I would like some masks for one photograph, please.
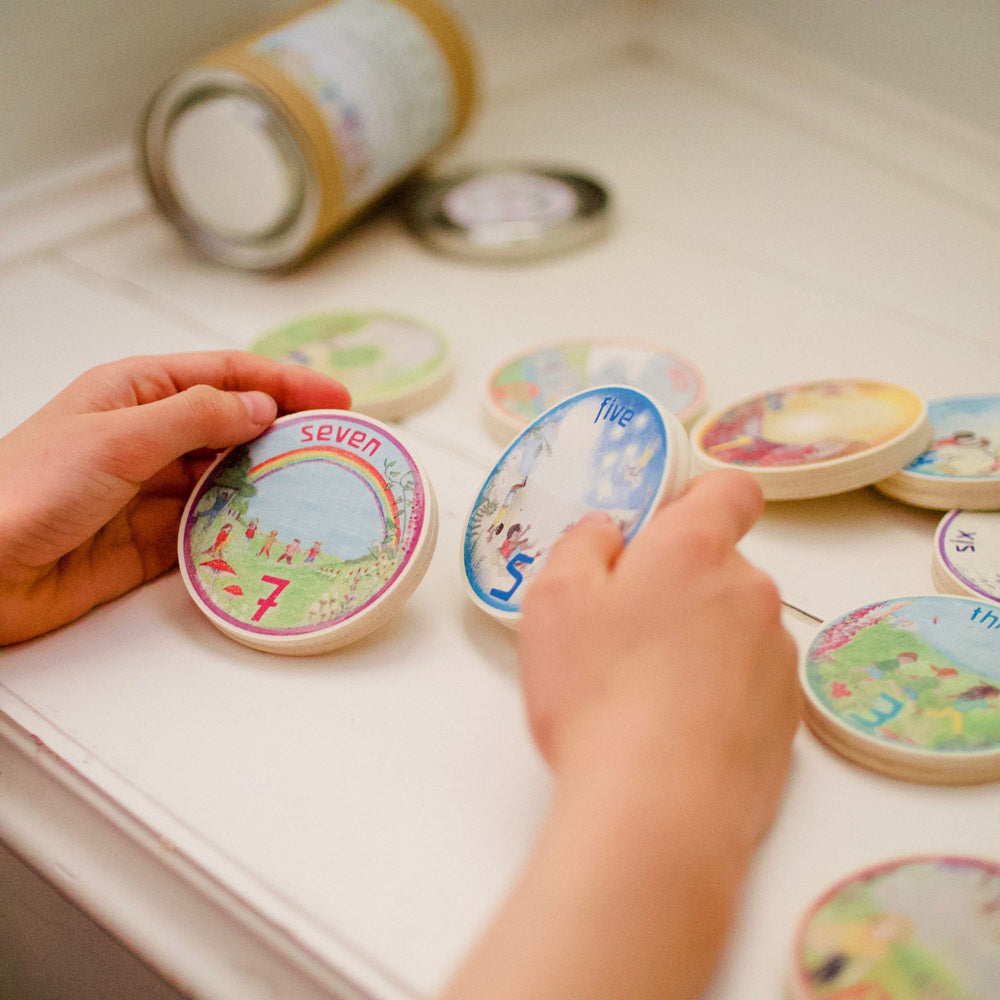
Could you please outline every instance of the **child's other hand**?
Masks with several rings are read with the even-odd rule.
[[[254,438],[281,412],[350,406],[349,392],[337,382],[303,367],[285,365],[245,353],[222,351],[126,359],[89,370],[0,442],[0,644],[20,641],[57,627],[163,573],[175,564],[179,517],[195,483],[215,452]]]
[[[559,780],[610,767],[634,771],[683,797],[705,825],[722,825],[749,854],[772,821],[787,769],[798,713],[795,645],[781,622],[781,605],[775,583],[736,552],[736,544],[761,514],[763,503],[758,485],[746,473],[724,471],[696,477],[683,497],[659,510],[626,549],[610,519],[588,518],[562,538],[526,594],[520,630],[520,665],[532,734]]]

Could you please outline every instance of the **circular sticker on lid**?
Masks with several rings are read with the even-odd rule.
[[[909,462],[926,447],[930,431],[925,403],[913,392],[896,384],[864,379],[835,379],[792,385],[757,394],[705,416],[691,432],[696,462],[701,469],[736,466],[752,474],[761,486],[766,499],[803,499],[843,492],[876,482]]]
[[[606,188],[598,181],[575,171],[537,166],[500,165],[493,167],[468,168],[444,175],[424,178],[416,185],[406,207],[406,221],[413,233],[432,248],[456,256],[486,261],[508,262],[531,259],[567,251],[596,239],[606,231],[610,218],[610,197]]]
[[[470,177],[458,183],[444,194],[441,207],[448,220],[458,226],[485,231],[526,224],[550,226],[570,218],[577,209],[579,198],[573,186],[551,174],[507,170]]]
[[[1000,603],[1000,513],[953,510],[943,517],[935,532],[933,574],[936,587],[943,592],[967,595]]]
[[[977,395],[943,399],[929,402],[928,415],[933,430],[930,446],[903,469],[875,486],[884,493],[914,505],[936,509],[959,507],[967,509],[1000,510],[1000,395]]]
[[[825,892],[804,915],[795,935],[790,980],[790,996],[798,1000],[994,1000],[1000,975],[1000,863],[972,857],[924,856],[896,859],[853,874]]]
[[[352,405],[356,410],[381,419],[398,419],[436,399],[446,387],[452,373],[452,354],[449,342],[439,331],[409,317],[387,312],[343,312],[310,316],[277,328],[256,341],[250,348],[254,353],[278,360],[307,366],[341,381],[352,392]]]
[[[465,578],[474,602],[506,625],[517,626],[525,587],[540,570],[557,539],[590,510],[605,511],[617,521],[627,542],[637,533],[657,507],[679,495],[689,478],[690,464],[687,439],[681,424],[646,394],[627,386],[603,386],[580,392],[545,412],[513,441],[492,470],[473,503],[466,523],[462,555]]]
[[[515,354],[500,364],[490,376],[486,387],[485,418],[491,433],[504,444],[543,412],[567,397],[590,387],[606,384],[624,384],[641,389],[686,425],[698,416],[704,404],[704,382],[701,373],[687,360],[656,345],[640,341],[612,338],[596,338],[561,341]]]
[[[257,439],[227,451],[211,466],[191,495],[182,518],[179,536],[179,561],[182,578],[196,604],[219,629],[243,644],[271,652],[305,654],[328,650],[354,640],[373,629],[405,601],[424,574],[435,545],[437,529],[436,503],[430,483],[409,451],[389,429],[378,422],[347,411],[307,411],[281,418]]]
[[[800,668],[805,720],[817,737],[844,756],[861,765],[895,777],[935,783],[970,783],[1000,779],[1000,606],[954,595],[905,597],[864,606],[824,625],[804,656]]]

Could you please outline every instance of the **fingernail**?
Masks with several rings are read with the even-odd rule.
[[[277,412],[277,405],[271,396],[261,391],[247,391],[238,393],[252,422],[257,425],[266,425],[272,422]]]

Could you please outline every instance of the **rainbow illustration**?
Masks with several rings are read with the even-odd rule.
[[[345,470],[359,479],[372,495],[381,514],[386,540],[395,547],[399,547],[401,531],[397,502],[388,482],[372,465],[355,452],[332,446],[316,445],[278,454],[252,467],[247,474],[247,482],[254,483],[291,466],[309,462],[324,462]]]

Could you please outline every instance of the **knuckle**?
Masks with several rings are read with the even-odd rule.
[[[560,566],[549,563],[527,588],[522,604],[523,614],[536,614],[535,609],[540,607],[549,608],[565,608],[573,606],[576,602],[576,596],[578,587],[575,575]]]

